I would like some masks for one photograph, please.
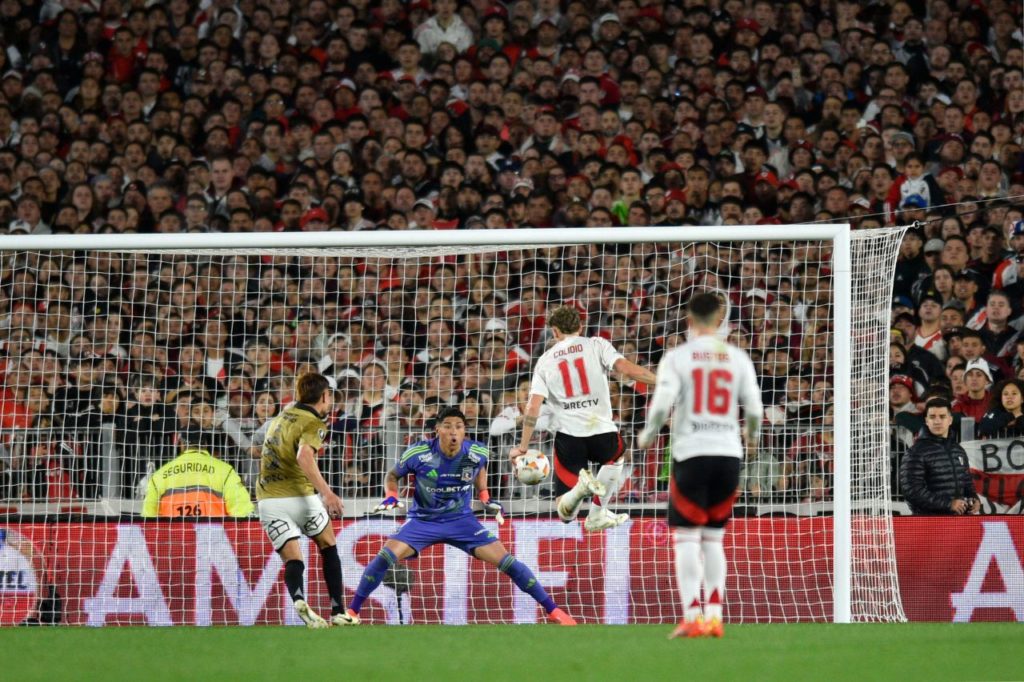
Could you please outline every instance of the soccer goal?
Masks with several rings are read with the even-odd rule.
[[[281,579],[282,567],[257,520],[227,506],[157,505],[146,494],[197,431],[209,452],[234,468],[242,485],[254,488],[264,423],[291,401],[294,377],[312,369],[334,378],[338,389],[320,469],[346,503],[346,517],[336,524],[346,590],[354,589],[364,566],[403,519],[396,514],[374,514],[383,476],[407,446],[431,435],[431,418],[444,403],[462,406],[470,435],[490,448],[489,488],[508,511],[505,525],[486,524],[580,623],[672,622],[681,617],[665,514],[671,443],[666,437],[646,452],[632,444],[643,423],[646,389],[612,376],[612,401],[626,450],[626,478],[610,506],[632,520],[604,533],[587,533],[582,522],[562,524],[554,513],[552,478],[530,486],[519,483],[508,465],[507,452],[518,436],[533,363],[550,341],[545,312],[562,303],[579,308],[587,335],[602,335],[631,360],[650,367],[685,337],[685,305],[693,291],[716,290],[730,303],[728,338],[750,352],[762,382],[767,414],[760,442],[750,447],[726,548],[730,562],[725,611],[729,622],[902,621],[892,525],[887,397],[889,314],[893,275],[902,229],[851,231],[844,225],[756,226],[228,234],[13,236],[0,240],[0,330],[4,351],[0,452],[0,574],[18,576],[4,585],[0,624],[32,619],[84,624],[242,624],[296,622]],[[388,576],[361,613],[368,623],[531,623],[543,614],[501,574],[451,547],[434,547]],[[307,561],[310,602],[324,603],[317,561]],[[533,446],[551,455],[550,425],[543,411]]]

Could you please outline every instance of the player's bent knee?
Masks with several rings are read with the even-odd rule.
[[[297,559],[298,560],[302,559],[301,551],[298,542],[298,538],[290,538],[277,550],[280,557],[285,561]]]
[[[401,541],[392,539],[387,541],[384,545],[384,549],[389,550],[397,562],[412,556],[417,552],[411,546]]]

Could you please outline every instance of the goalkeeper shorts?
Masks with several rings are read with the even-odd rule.
[[[313,537],[324,531],[329,523],[329,515],[318,495],[263,499],[258,502],[258,511],[260,522],[272,543],[275,550],[280,550],[288,540],[296,539],[303,535]]]
[[[732,508],[738,493],[741,459],[729,456],[701,456],[673,462],[668,512],[669,526],[723,528],[732,514]]]

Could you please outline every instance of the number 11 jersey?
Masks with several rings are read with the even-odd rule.
[[[574,436],[583,437],[618,431],[613,419],[607,375],[622,356],[608,341],[600,337],[571,336],[557,343],[537,360],[529,393],[544,397],[553,408],[554,416],[553,424],[558,432]]]

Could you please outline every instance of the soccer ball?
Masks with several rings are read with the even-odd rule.
[[[528,450],[526,454],[518,459],[516,465],[516,476],[523,483],[527,485],[535,485],[547,478],[550,472],[550,464],[547,456],[538,450]]]

